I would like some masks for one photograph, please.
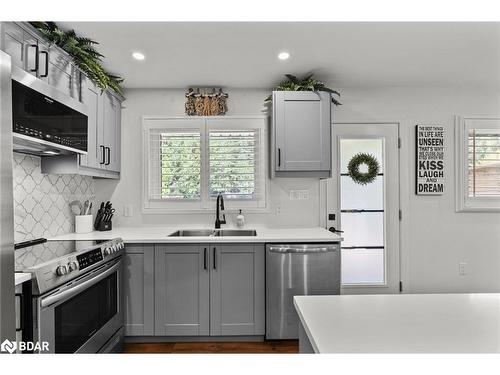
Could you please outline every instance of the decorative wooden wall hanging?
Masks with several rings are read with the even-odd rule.
[[[223,92],[221,88],[217,89],[214,88],[210,89],[204,89],[196,88],[198,89],[189,88],[187,93],[185,95],[186,99],[185,108],[185,113],[189,116],[216,116],[225,115],[227,111],[227,102],[228,94]]]

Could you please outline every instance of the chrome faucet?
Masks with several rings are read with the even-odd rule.
[[[215,229],[220,229],[220,225],[222,224],[226,224],[225,214],[223,213],[224,211],[224,200],[222,194],[223,193],[219,193],[217,197],[216,206],[216,212]],[[220,214],[222,211],[222,220],[220,220]]]

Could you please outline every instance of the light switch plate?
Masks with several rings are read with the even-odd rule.
[[[467,263],[465,262],[460,262],[459,265],[459,274],[460,276],[464,276],[467,275],[468,270],[467,269]]]
[[[125,206],[124,204],[123,216],[128,217],[134,216],[133,215],[133,206],[130,204],[126,204]]]
[[[309,198],[309,190],[290,190],[289,192],[289,196],[290,200],[308,200]]]

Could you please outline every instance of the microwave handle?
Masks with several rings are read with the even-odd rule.
[[[121,260],[114,265],[105,271],[92,278],[66,290],[60,292],[49,296],[41,300],[41,307],[44,308],[54,304],[72,297],[78,294],[102,280],[118,270],[121,265]]]

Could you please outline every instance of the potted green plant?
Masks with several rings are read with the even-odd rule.
[[[340,97],[340,93],[337,91],[325,86],[325,84],[313,78],[313,74],[310,74],[301,79],[291,74],[284,74],[288,78],[282,81],[276,86],[275,91],[324,91],[333,94],[331,97],[333,104],[337,105],[337,106],[342,104],[333,96],[335,95]],[[269,102],[272,100],[272,94],[264,101]]]
[[[123,91],[121,87],[122,78],[105,71],[101,65],[101,61],[104,56],[97,51],[94,46],[99,43],[87,37],[78,36],[74,30],[65,31],[61,29],[53,22],[29,22],[44,35],[49,42],[59,47],[69,54],[73,59],[74,63],[93,81],[103,90],[110,89],[114,90],[118,94],[123,95]]]

